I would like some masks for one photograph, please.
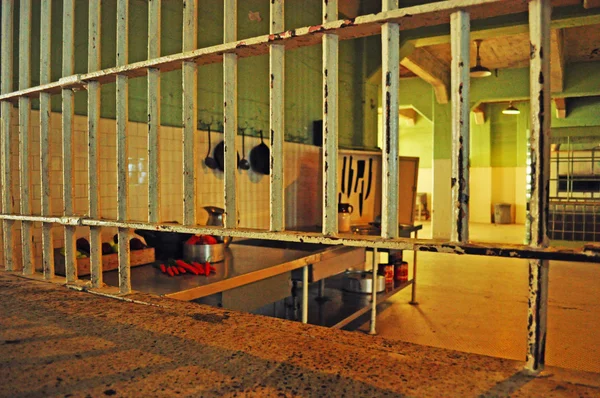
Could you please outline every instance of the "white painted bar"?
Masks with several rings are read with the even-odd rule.
[[[62,111],[63,155],[63,212],[64,216],[72,216],[74,212],[73,200],[74,194],[74,172],[73,168],[74,156],[73,134],[74,102],[74,94],[73,90],[67,88],[62,90]],[[74,22],[75,0],[63,0],[63,47],[62,76],[67,77],[73,75],[74,71]],[[65,226],[65,270],[67,283],[72,283],[77,279],[75,236],[75,227],[71,226]]]
[[[223,55],[224,79],[224,118],[223,122],[224,128],[224,157],[225,167],[224,174],[225,194],[224,198],[225,208],[225,219],[224,223],[226,228],[236,228],[238,224],[238,208],[236,194],[236,186],[237,182],[236,178],[237,168],[236,147],[235,142],[238,124],[237,117],[237,55],[233,53],[227,53]],[[224,43],[235,41],[237,36],[237,0],[224,0]]]
[[[451,15],[451,50],[452,54],[451,69],[452,136],[452,225],[451,240],[458,242],[466,242],[469,238],[469,166],[470,152],[469,148],[470,142],[470,73],[470,18],[468,12],[459,11]]]
[[[1,63],[1,90],[2,94],[6,94],[12,91],[13,87],[13,21],[14,5],[12,1],[6,1],[2,5],[1,38],[2,36],[1,55],[0,61]],[[11,154],[11,111],[12,107],[11,103],[7,101],[1,102],[2,130],[2,209],[3,213],[13,213],[11,185],[12,187],[12,171],[10,158]],[[6,270],[11,271],[15,270],[14,258],[13,229],[14,222],[9,220],[3,220],[3,242],[4,264]]]
[[[323,234],[328,236],[337,234],[338,230],[337,213],[338,213],[337,182],[338,122],[338,69],[339,37],[334,34],[325,34],[322,39],[323,57],[323,162],[323,225],[322,230]],[[337,20],[337,0],[323,0],[323,23]]]
[[[551,118],[550,97],[551,93],[550,86],[550,26],[552,9],[550,0],[532,0],[529,4],[530,50],[530,112],[531,122],[530,126],[531,182],[531,197],[529,204],[531,218],[530,229],[532,247],[548,247],[547,231],[549,198],[548,190],[550,171],[550,122]],[[530,260],[529,265],[528,333],[528,339],[526,361],[526,370],[537,374],[545,367],[545,348],[547,324],[548,294],[548,280],[549,262],[545,260]]]
[[[382,179],[382,216],[381,220],[382,238],[394,238],[398,236],[398,188],[399,184],[398,165],[399,148],[398,127],[399,118],[398,113],[399,67],[399,26],[395,23],[384,23],[381,30],[382,50],[382,84],[383,124]],[[383,11],[388,11],[397,7],[397,3],[392,0],[383,0],[382,5]]]
[[[196,224],[195,213],[195,202],[196,184],[194,136],[196,131],[197,119],[197,108],[196,104],[197,90],[197,63],[189,61],[182,64],[182,93],[183,149],[183,223],[186,225],[192,225]],[[184,0],[183,7],[183,52],[190,51],[197,49],[198,0]]]
[[[30,109],[31,107],[30,98],[24,97],[19,97],[19,149],[20,171],[20,213],[26,215],[31,215],[30,176]],[[20,0],[19,27],[19,89],[24,89],[29,87],[31,83],[31,30],[29,25],[31,21],[32,12],[31,7],[31,0]],[[32,232],[33,226],[30,222],[24,221],[21,224],[22,258],[22,271],[24,275],[30,275],[34,273],[33,235]]]
[[[270,95],[270,139],[271,143],[270,198],[270,231],[281,231],[285,229],[284,177],[284,154],[283,150],[285,137],[284,133],[285,107],[284,101],[285,55],[285,46],[272,44],[269,49]],[[270,6],[270,34],[281,33],[284,29],[284,0],[273,0]]]
[[[309,266],[307,265],[302,268],[302,323],[308,323],[308,298],[309,276]]]
[[[94,81],[88,83],[88,174],[89,202],[88,215],[92,218],[100,218],[99,209],[99,190],[100,178],[98,162],[99,156],[99,139],[98,141],[100,114],[100,84]],[[101,0],[89,0],[88,41],[88,71],[92,72],[101,69],[100,58],[101,48],[100,37],[101,15]],[[90,227],[90,270],[92,287],[97,288],[102,286],[103,282],[102,270],[101,229],[97,227]]]
[[[373,268],[371,273],[372,281],[371,304],[371,308],[370,327],[369,334],[374,335],[376,334],[376,326],[377,304],[377,277],[379,258],[378,252],[377,248],[373,248],[373,256],[372,260]]]
[[[40,170],[41,188],[41,212],[42,216],[51,216],[50,166],[50,142],[51,121],[50,117],[51,105],[51,95],[48,93],[40,93],[40,154],[41,166]],[[41,17],[40,38],[40,84],[46,84],[51,82],[51,34],[52,12],[51,0],[42,0],[40,13]],[[54,278],[54,247],[52,235],[52,224],[45,222],[42,225],[42,265],[44,278],[48,280]]]
[[[149,68],[147,72],[148,114],[148,222],[159,222],[160,218],[160,184],[159,180],[160,158],[160,144],[159,140],[160,126],[160,70],[155,68]],[[161,0],[149,0],[148,11],[148,59],[152,59],[160,57],[161,13]]]
[[[117,220],[124,221],[128,219],[128,161],[127,138],[128,110],[128,77],[124,75],[116,75],[116,118],[117,146]],[[127,65],[128,55],[128,13],[129,9],[128,0],[117,0],[117,44],[116,49],[117,53],[116,60],[118,66]],[[118,249],[119,253],[119,290],[121,294],[128,294],[131,290],[130,276],[129,235],[128,229],[119,229]]]

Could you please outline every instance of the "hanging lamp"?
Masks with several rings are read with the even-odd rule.
[[[501,112],[504,114],[511,115],[515,115],[520,114],[520,110],[517,108],[513,106],[512,101],[508,104],[510,105]]]
[[[481,38],[476,40],[474,40],[476,45],[477,52],[476,61],[476,65],[470,69],[470,76],[475,78],[482,77],[487,77],[492,74],[490,70],[486,67],[481,65],[480,50],[480,46],[482,42]]]

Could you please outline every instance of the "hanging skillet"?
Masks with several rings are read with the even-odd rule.
[[[253,171],[266,175],[270,175],[270,169],[269,165],[270,161],[270,150],[268,146],[264,143],[262,129],[259,133],[261,138],[261,143],[253,148],[250,153],[250,164]]]
[[[217,164],[217,168],[221,171],[224,171],[224,167],[225,163],[224,158],[224,141],[220,141],[215,147],[213,155],[215,159]],[[240,163],[240,157],[238,152],[237,157],[237,161],[236,165]]]

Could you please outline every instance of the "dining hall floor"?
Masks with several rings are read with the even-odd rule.
[[[523,372],[523,362],[418,345],[359,333],[336,330],[134,293],[125,301],[72,290],[57,284],[35,281],[0,271],[0,397],[88,397],[111,396],[119,397],[204,396],[287,396],[320,397],[356,396],[425,397],[454,396],[597,396],[600,392],[600,374],[549,367],[539,377],[532,377]],[[422,307],[427,309],[425,288]]]
[[[380,336],[393,340],[523,361],[526,350],[526,327],[528,283],[528,265],[526,260],[476,256],[463,256],[422,252],[418,254],[418,306],[409,305],[410,289],[406,289],[378,307],[377,330]],[[549,300],[546,363],[555,366],[596,372],[600,372],[600,264],[551,261],[549,277]],[[523,243],[524,225],[471,224],[471,240],[510,243]],[[431,223],[423,222],[424,227],[419,237],[429,238],[431,234]],[[405,256],[411,264],[412,253],[407,251]],[[359,329],[369,330],[367,322]]]

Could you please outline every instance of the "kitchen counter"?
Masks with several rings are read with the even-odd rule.
[[[208,296],[260,281],[298,269],[311,264],[313,269],[320,268],[326,268],[338,263],[347,264],[351,257],[355,261],[364,261],[364,249],[341,246],[328,246],[316,244],[270,241],[254,239],[247,239],[233,242],[226,251],[225,260],[212,265],[216,268],[216,274],[207,277],[188,274],[172,277],[162,274],[160,270],[150,265],[145,265],[131,268],[131,277],[132,289],[136,291],[188,301]],[[109,285],[118,286],[118,273],[114,271],[104,272],[104,281]]]

